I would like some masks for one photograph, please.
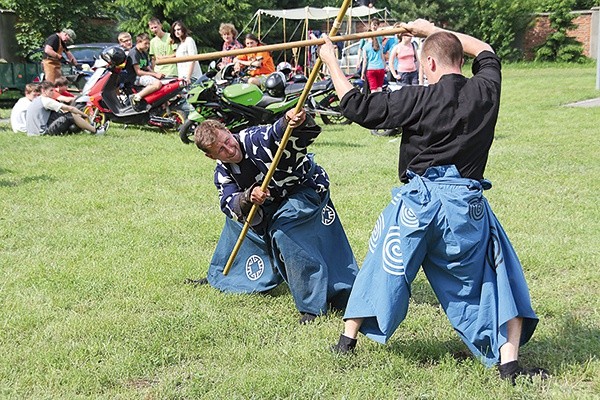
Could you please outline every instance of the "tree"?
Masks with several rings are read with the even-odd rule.
[[[99,0],[92,2],[82,2],[78,0],[0,0],[2,7],[15,11],[18,21],[15,27],[17,41],[21,49],[21,55],[25,55],[41,46],[47,36],[66,27],[71,28],[77,33],[78,42],[109,41],[115,35],[110,27],[98,27],[89,25],[90,19],[101,14],[100,10],[110,10],[111,1],[107,0]]]
[[[574,27],[573,21],[574,16],[571,11],[575,2],[574,0],[558,0],[550,7],[551,13],[549,16],[550,24],[553,31],[547,38],[545,42],[535,50],[535,61],[549,61],[580,62],[586,58],[582,55],[583,46],[575,38],[568,36],[567,32]]]

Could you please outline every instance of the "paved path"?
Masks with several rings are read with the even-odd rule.
[[[591,99],[578,102],[574,103],[567,104],[567,106],[572,107],[596,107],[600,106],[600,98],[595,98],[597,99]]]

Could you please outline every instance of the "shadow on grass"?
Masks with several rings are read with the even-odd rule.
[[[317,147],[329,147],[350,148],[360,148],[365,147],[364,145],[356,143],[351,142],[339,141],[335,141],[321,140],[323,141],[318,141],[313,144],[312,146]]]
[[[2,179],[0,181],[0,187],[15,187],[31,183],[38,182],[52,182],[56,180],[48,175],[39,175],[37,176],[32,176],[14,180]],[[0,174],[10,172],[12,171],[4,170],[0,168]]]

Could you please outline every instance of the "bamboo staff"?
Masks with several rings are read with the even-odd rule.
[[[231,51],[220,51],[194,55],[179,57],[169,58],[157,60],[156,64],[159,65],[192,61],[204,61],[216,59],[224,57],[232,57],[245,54],[268,51],[270,52],[317,45],[321,45],[325,43],[324,39],[310,39],[305,40],[269,45],[264,45],[257,47],[229,50]],[[332,42],[336,42],[353,40],[405,33],[406,29],[399,27],[393,28],[386,28],[375,31],[351,34],[337,36],[329,35]],[[337,31],[341,22],[336,22],[330,31]]]
[[[293,129],[288,125],[283,136],[280,144],[267,173],[265,176],[261,186],[261,191],[266,191],[283,153],[290,136]],[[223,275],[227,275],[246,235],[250,225],[250,223],[253,219],[259,206],[257,204],[253,204],[241,232],[223,271]],[[298,101],[295,110],[296,115],[302,110],[311,88],[318,74],[322,64],[321,58],[318,58]],[[331,36],[335,36],[341,24],[347,10],[352,0],[344,0],[334,24],[329,34]],[[256,52],[256,47],[253,51]],[[264,48],[260,51],[265,51]]]

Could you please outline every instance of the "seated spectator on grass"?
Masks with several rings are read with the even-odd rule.
[[[54,92],[52,95],[53,99],[66,104],[72,104],[75,99],[74,95],[68,91],[68,79],[64,77],[60,77],[55,80],[54,86],[55,86]]]
[[[26,131],[29,136],[52,135],[61,135],[69,133],[72,124],[91,133],[99,134],[104,134],[108,128],[108,121],[103,125],[96,128],[87,121],[88,116],[77,108],[57,101],[52,98],[54,90],[54,84],[48,81],[44,81],[41,85],[41,95],[35,98],[27,110],[26,119]]]
[[[20,132],[25,133],[26,131],[26,116],[27,110],[33,99],[40,95],[40,89],[39,84],[30,83],[25,86],[25,96],[19,99],[12,109],[10,118],[12,131],[16,133]]]

